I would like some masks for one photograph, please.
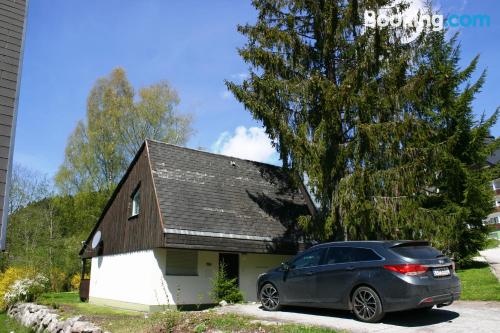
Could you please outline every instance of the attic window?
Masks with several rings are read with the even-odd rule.
[[[131,196],[131,217],[134,217],[139,215],[140,211],[140,184],[139,184]]]

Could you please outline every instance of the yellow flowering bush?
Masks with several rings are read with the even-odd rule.
[[[0,311],[6,309],[7,305],[4,298],[6,294],[14,283],[19,280],[26,278],[32,277],[34,274],[33,270],[24,268],[16,267],[9,267],[4,273],[0,273]]]

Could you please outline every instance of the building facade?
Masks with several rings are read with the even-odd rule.
[[[4,250],[5,246],[7,226],[9,190],[11,173],[17,110],[21,72],[21,68],[23,45],[26,21],[27,5],[25,0],[0,0],[0,213],[1,217],[0,226],[0,250]]]

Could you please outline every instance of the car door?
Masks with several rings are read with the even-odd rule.
[[[324,248],[320,248],[307,251],[303,254],[292,261],[289,265],[289,270],[284,274],[283,283],[285,291],[285,298],[287,303],[294,304],[306,304],[314,302],[314,300],[316,289],[316,272],[322,260],[325,250]]]
[[[321,303],[320,306],[337,307],[342,307],[342,298],[351,286],[357,272],[356,264],[352,247],[331,246],[333,247],[329,247],[324,259],[324,264],[318,268],[316,273],[317,295],[316,302]]]

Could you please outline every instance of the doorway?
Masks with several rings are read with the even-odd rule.
[[[223,267],[221,266],[224,265],[226,276],[228,279],[232,279],[236,278],[236,280],[239,287],[239,254],[231,253],[219,253],[219,267]]]

